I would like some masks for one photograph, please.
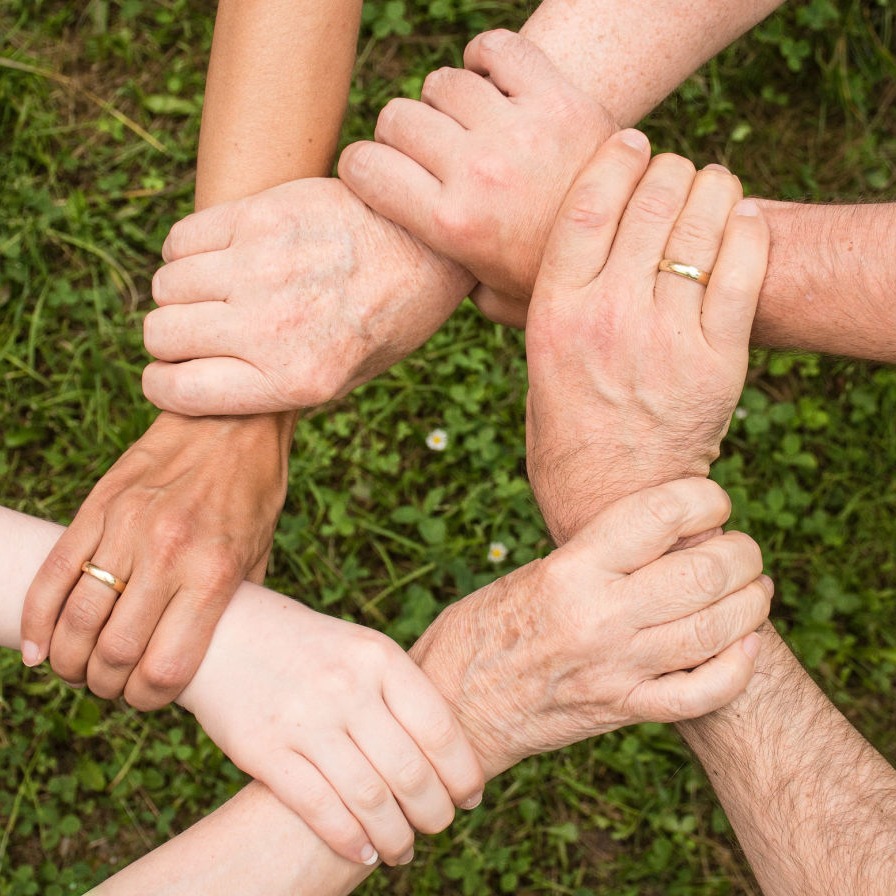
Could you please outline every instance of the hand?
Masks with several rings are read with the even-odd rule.
[[[463,54],[466,70],[443,68],[431,73],[424,83],[421,102],[394,98],[381,112],[375,133],[376,143],[360,142],[345,148],[339,163],[339,175],[370,207],[404,227],[436,251],[459,262],[478,278],[481,284],[472,297],[490,319],[522,327],[547,237],[564,196],[582,166],[616,127],[602,106],[567,81],[538,47],[521,36],[502,29],[477,36]]]
[[[639,487],[688,476],[704,476],[715,458],[742,389],[748,361],[749,336],[767,261],[768,230],[755,202],[741,200],[740,182],[720,166],[709,166],[696,174],[690,162],[668,154],[650,160],[646,138],[634,131],[624,131],[606,141],[570,191],[553,230],[532,299],[526,333],[530,385],[527,416],[527,461],[532,487],[553,536],[561,544],[606,504]],[[657,272],[663,257],[713,272],[707,287],[674,273]]]
[[[153,296],[161,307],[145,317],[145,346],[159,361],[147,366],[142,380],[146,396],[159,407],[186,414],[254,413],[314,406],[343,395],[414,351],[443,323],[472,285],[472,278],[456,265],[439,258],[397,226],[376,215],[337,179],[302,179],[191,215],[174,226],[162,250],[167,264],[154,275]]]
[[[632,494],[611,505],[563,548],[497,581],[443,611],[410,652],[451,704],[479,753],[489,777],[529,755],[555,749],[622,726],[648,720],[667,722],[700,716],[722,706],[742,692],[750,678],[759,642],[753,630],[767,617],[772,591],[771,580],[761,575],[762,559],[757,545],[747,536],[733,531],[667,555],[679,540],[722,525],[731,509],[726,494],[709,480],[676,481]]]
[[[374,864],[379,856],[390,864],[405,864],[412,855],[414,828],[427,834],[441,831],[453,820],[455,804],[470,807],[481,799],[483,780],[478,760],[444,698],[398,645],[380,633],[314,612],[292,600],[248,585],[240,592],[222,620],[204,662],[179,701],[194,714],[205,730],[240,768],[264,782],[338,853],[353,862]]]
[[[86,683],[99,697],[112,698],[122,694],[136,709],[157,709],[177,696],[198,667],[215,625],[239,583],[245,578],[262,580],[286,486],[286,461],[293,428],[274,418],[192,420],[163,414],[99,481],[41,567],[28,592],[22,618],[23,659],[31,666],[49,656],[53,668],[66,682]],[[85,559],[128,583],[120,597],[107,585],[81,572]]]

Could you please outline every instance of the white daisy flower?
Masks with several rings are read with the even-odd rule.
[[[494,564],[498,564],[504,561],[508,554],[508,548],[502,542],[492,542],[489,547],[488,552],[488,560]]]
[[[448,435],[446,431],[442,429],[434,429],[426,436],[426,443],[427,447],[434,451],[443,451],[447,448],[448,442]]]

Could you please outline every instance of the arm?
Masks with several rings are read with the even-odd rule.
[[[32,666],[49,656],[54,670],[69,682],[85,682],[101,697],[122,695],[140,709],[155,709],[177,696],[197,668],[217,620],[241,580],[262,581],[276,521],[285,496],[288,458],[295,417],[289,413],[242,419],[197,420],[164,413],[88,495],[73,524],[40,569],[31,588],[22,625],[25,661]],[[297,3],[286,0],[223,0],[219,6],[202,128],[196,202],[198,208],[251,193],[293,178],[325,174],[330,167],[347,94],[361,4],[358,0],[329,3]],[[130,583],[114,607],[107,587],[80,573],[86,559]]]
[[[638,483],[644,475],[665,477],[664,453],[695,463],[706,445],[712,418],[719,439],[737,396],[738,354],[743,358],[749,331],[749,297],[758,295],[763,273],[762,216],[731,216],[715,263],[703,254],[720,239],[708,222],[727,181],[719,170],[700,171],[682,212],[658,196],[637,197],[668,165],[661,156],[653,161],[616,233],[609,258],[605,261],[606,231],[617,228],[611,198],[621,187],[622,169],[607,166],[616,138],[603,147],[572,189],[551,238],[534,293],[527,332],[530,384],[527,422],[530,474],[546,518],[561,543],[606,500],[588,481],[615,481],[611,494],[625,488],[621,476]],[[680,727],[707,770],[766,894],[889,893],[895,866],[892,847],[896,824],[896,773],[849,724],[822,694],[770,626],[763,625],[759,666],[745,693],[726,708]],[[639,269],[637,245],[649,253],[650,232],[656,228],[670,232],[654,251],[689,258],[714,271],[706,289],[670,275]],[[636,303],[637,285],[653,278],[653,302],[636,310],[636,331],[626,311]],[[713,343],[722,366],[699,386],[682,381],[698,370],[710,372]],[[676,425],[688,425],[696,435],[693,445],[678,441]],[[613,257],[618,247],[628,276],[619,281]],[[687,310],[687,291],[700,306],[699,317]],[[643,213],[665,208],[666,225]],[[717,315],[727,307],[734,313],[722,328]],[[699,395],[700,409],[690,406],[692,388]],[[639,372],[645,362],[652,376],[642,381]],[[632,226],[641,234],[634,245],[630,239]],[[657,424],[641,428],[637,418]],[[606,339],[607,324],[612,324],[612,339]],[[666,306],[674,289],[679,297]],[[637,445],[628,439],[637,430]]]
[[[169,264],[156,275],[154,295],[162,307],[146,317],[145,346],[158,359],[144,373],[144,392],[156,405],[183,413],[248,413],[314,405],[343,394],[416,349],[441,325],[476,280],[459,265],[449,262],[400,229],[376,215],[341,185],[308,184],[279,189],[233,206],[188,219],[172,229],[165,256]],[[675,24],[667,28],[655,4],[618,2],[599,4],[584,0],[545,0],[525,27],[527,37],[547,50],[562,74],[584,90],[590,106],[599,101],[621,122],[635,121],[683,76],[774,8],[777,2],[662,3]],[[579,144],[590,154],[614,128],[608,117]],[[564,110],[580,130],[584,121],[577,108]],[[563,193],[583,160],[579,159],[562,188]],[[304,334],[302,339],[283,340],[284,333]],[[406,192],[395,197],[397,206],[410,198]],[[644,21],[658,23],[645,32]],[[549,226],[552,214],[540,218]],[[347,358],[342,366],[333,357]]]
[[[635,47],[632,58],[649,73],[640,86],[630,81],[639,69],[625,64],[609,71],[593,60],[589,37],[598,49],[615,37],[613,20],[588,22],[598,9],[582,12],[583,31],[569,36],[572,63],[551,40],[564,29],[541,36],[557,15],[557,6],[545,2],[522,32],[545,46],[547,55],[507,31],[478,36],[464,53],[467,71],[444,69],[432,74],[424,86],[422,103],[395,99],[381,112],[374,143],[359,143],[347,148],[340,161],[340,176],[375,210],[402,225],[427,244],[468,268],[481,282],[473,296],[483,313],[500,322],[522,326],[547,236],[561,202],[575,176],[616,121],[625,126],[672,86],[668,75],[685,76],[682,60],[662,54],[644,59]],[[891,300],[896,283],[896,205],[821,206],[763,201],[771,236],[771,257],[758,308],[753,338],[756,344],[824,351],[886,361],[896,360],[896,304]],[[691,29],[682,42],[696,59],[717,48],[711,42],[742,25],[735,14],[725,28]],[[687,23],[692,6],[677,16],[657,17],[636,3],[626,9],[673,32]],[[594,86],[587,75],[594,70],[607,79],[603,88]],[[770,10],[769,5],[749,8],[753,18]]]
[[[752,671],[755,635],[749,633],[767,614],[771,591],[756,544],[740,533],[729,533],[668,556],[668,549],[681,539],[723,523],[730,508],[724,493],[712,483],[691,479],[642,493],[613,505],[566,547],[477,592],[443,612],[414,649],[414,658],[453,707],[490,778],[524,757],[645,719],[668,720],[700,715],[727,702],[744,687]],[[242,893],[346,893],[372,869],[340,859],[262,785],[254,784],[236,800],[98,889],[113,895],[152,891],[168,893],[233,893],[234,881],[245,881]],[[336,641],[340,633],[321,633],[321,627],[348,626],[252,585],[243,585],[227,607],[196,676],[180,698],[218,740],[228,714],[235,715],[229,734],[248,728],[261,751],[284,763],[282,752],[268,742],[268,716],[291,716],[296,694],[326,687],[326,674],[307,675],[307,667],[334,666],[337,678],[353,675],[344,657],[356,659],[363,643],[359,634],[350,647],[343,636],[343,661],[319,661],[320,642]],[[16,647],[16,618],[29,576],[60,532],[56,526],[0,508],[0,556],[10,573],[0,605],[0,637],[5,646]],[[424,727],[437,750],[448,747],[443,720],[429,710]],[[305,785],[301,770],[287,769],[294,784]],[[387,681],[382,690],[393,709]],[[404,670],[401,688],[410,688]]]
[[[824,695],[771,626],[761,628],[762,644],[756,672],[746,692],[731,705],[704,718],[679,724],[679,730],[704,766],[766,896],[784,896],[795,893],[811,896],[853,893],[881,896],[891,893],[896,873],[896,772]]]

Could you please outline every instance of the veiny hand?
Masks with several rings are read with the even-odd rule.
[[[276,418],[194,419],[162,414],[96,485],[40,569],[27,594],[21,626],[24,660],[31,666],[49,656],[53,668],[66,682],[85,683],[99,696],[110,699],[123,693],[130,704],[143,711],[160,707],[178,695],[198,667],[219,618],[241,580],[262,580],[275,526],[285,495],[291,427]],[[120,598],[112,588],[80,571],[85,559],[128,583]]]
[[[302,179],[191,215],[173,227],[162,250],[167,264],[154,275],[153,294],[160,307],[145,317],[145,346],[159,361],[147,366],[142,380],[146,396],[159,407],[185,414],[253,413],[316,406],[343,394],[391,366],[421,345],[447,318],[473,284],[472,277],[455,264],[439,258],[403,230],[375,214],[337,179]]]
[[[500,30],[479,35],[467,47],[464,57],[465,69],[441,68],[426,77],[420,102],[400,98],[390,101],[380,113],[374,142],[360,142],[345,148],[339,163],[339,175],[369,206],[402,226],[438,252],[459,262],[481,281],[472,298],[491,320],[524,327],[526,311],[546,241],[564,195],[581,168],[616,127],[601,106],[566,80],[536,45],[512,32]]]
[[[530,384],[527,419],[527,457],[531,484],[555,540],[561,544],[607,503],[640,487],[687,476],[705,476],[726,432],[746,375],[750,331],[767,261],[769,233],[756,203],[743,200],[739,181],[720,166],[711,165],[696,174],[690,161],[669,154],[650,160],[646,138],[631,130],[618,133],[604,144],[570,190],[551,235],[531,303],[526,332]],[[707,286],[657,268],[664,257],[713,273]]]
[[[746,688],[759,646],[754,630],[768,616],[772,583],[762,572],[760,548],[747,536],[733,531],[667,555],[677,541],[723,525],[731,509],[725,492],[708,480],[693,479],[673,482],[634,493],[612,504],[566,545],[443,610],[410,653],[448,699],[483,760],[487,776],[494,775],[527,756],[554,749],[627,725],[648,720],[667,722],[701,716],[726,704]]]
[[[266,783],[280,799],[301,816],[337,853],[352,861],[373,865],[378,855],[390,864],[405,864],[412,857],[414,829],[432,834],[444,829],[454,818],[454,805],[470,807],[480,801],[483,779],[479,762],[446,701],[402,649],[381,633],[314,612],[294,601],[257,587],[241,591],[219,626],[206,659],[179,701],[194,713],[205,730],[240,768]]]

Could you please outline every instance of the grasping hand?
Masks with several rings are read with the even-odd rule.
[[[375,214],[338,179],[303,179],[197,213],[174,225],[162,251],[167,263],[153,278],[153,295],[160,306],[145,318],[144,333],[147,350],[160,360],[147,366],[142,380],[146,396],[160,407],[185,414],[256,413],[316,406],[344,394],[416,350],[447,318],[474,282],[467,272],[434,254],[399,227]]]
[[[731,508],[725,493],[709,480],[681,480],[638,492],[613,503],[563,548],[504,577],[444,610],[410,652],[448,700],[482,758],[488,777],[530,755],[554,749],[627,725],[648,720],[667,722],[700,716],[727,704],[744,689],[752,673],[759,637],[751,633],[767,617],[772,591],[771,581],[761,574],[762,560],[758,546],[747,536],[733,531],[685,549],[667,553],[679,540],[719,527],[726,521]]]
[[[380,857],[390,864],[405,864],[412,857],[414,830],[438,833],[453,821],[455,805],[471,808],[481,797],[483,782],[480,764],[445,699],[398,645],[378,632],[320,614],[292,600],[245,585],[223,619],[204,662],[179,701],[194,713],[204,729],[241,769],[263,781],[336,851],[349,860],[372,865]]]
[[[424,83],[421,102],[404,99],[392,99],[380,113],[374,142],[358,142],[346,148],[339,162],[339,175],[372,209],[401,225],[432,248],[466,267],[481,282],[472,297],[491,320],[524,327],[527,307],[547,238],[562,200],[582,166],[617,127],[599,104],[567,81],[535,44],[512,32],[501,30],[478,35],[467,47],[464,56],[465,69],[442,68],[430,74]]]
[[[607,140],[571,188],[553,230],[532,299],[526,331],[530,386],[527,415],[527,462],[533,489],[556,542],[562,543],[609,502],[640,487],[686,476],[705,476],[717,454],[742,388],[748,361],[749,336],[767,261],[768,231],[756,203],[741,200],[741,183],[721,166],[711,165],[696,174],[690,161],[669,154],[650,159],[646,138],[634,131],[624,131]],[[664,257],[712,273],[707,285],[657,269]]]
[[[217,621],[240,582],[245,578],[261,581],[285,493],[291,426],[274,418],[196,420],[163,414],[94,487],[71,525],[45,560],[28,592],[21,625],[23,657],[30,666],[49,656],[52,667],[66,682],[85,683],[99,696],[111,699],[123,693],[130,704],[144,710],[160,707],[177,696],[198,667]],[[86,560],[128,583],[122,594],[80,570]]]

